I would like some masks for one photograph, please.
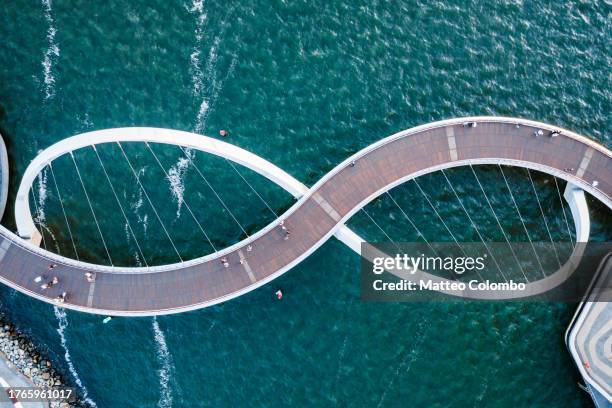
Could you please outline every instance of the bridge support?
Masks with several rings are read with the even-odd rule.
[[[42,236],[38,229],[34,229],[32,237],[21,237],[23,238],[29,242],[29,243],[38,247],[40,247],[40,245],[42,241]]]
[[[588,207],[585,196],[584,190],[573,184],[568,182],[564,193],[564,197],[569,204],[573,220],[574,220],[576,235],[576,242],[588,242],[590,234],[590,219]]]

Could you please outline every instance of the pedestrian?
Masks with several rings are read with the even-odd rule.
[[[51,281],[48,282],[40,286],[44,290],[50,288],[60,282],[57,276],[54,276]]]
[[[50,271],[56,268],[57,268],[58,265],[56,264],[50,264],[48,267],[48,271]]]
[[[278,300],[282,300],[283,296],[283,293],[281,289],[278,289],[275,293],[276,296]]]

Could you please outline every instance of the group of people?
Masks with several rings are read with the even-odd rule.
[[[552,138],[557,137],[561,135],[561,132],[557,130],[552,130],[554,131],[550,131],[549,136]],[[534,130],[533,134],[537,137],[539,136],[543,136],[544,135],[544,131],[541,129],[537,129],[539,130]]]
[[[284,219],[279,222],[279,225],[282,231],[284,231],[284,240],[288,240],[290,236],[290,232],[288,228],[286,227]]]
[[[40,287],[43,291],[45,291],[59,284],[59,277],[54,275],[51,279],[41,284]],[[54,298],[54,302],[55,301],[59,303],[64,303],[69,295],[64,290],[61,294]],[[85,279],[90,283],[95,282],[95,274],[88,272],[85,275]],[[47,269],[47,272],[51,272],[59,266],[56,264],[50,264]],[[42,275],[35,277],[34,282],[37,283],[41,282],[46,278]]]
[[[284,240],[288,240],[291,234],[289,230],[286,226],[284,220],[280,220],[279,225],[284,234]],[[227,258],[228,257],[222,257],[221,260],[222,265],[226,268],[229,268],[230,264]],[[253,248],[250,244],[246,247],[246,252],[252,252]],[[243,265],[246,261],[246,259],[241,256],[240,259],[240,264]]]
[[[40,286],[42,290],[46,290],[51,288],[59,283],[59,279],[57,276],[53,276],[50,280],[46,282],[41,284]],[[53,264],[52,264],[48,266],[47,271],[49,272],[55,269],[59,265]],[[37,276],[34,280],[35,283],[40,283],[45,278],[42,276]],[[59,301],[64,301],[66,297],[66,293],[65,292],[57,298],[55,299]]]

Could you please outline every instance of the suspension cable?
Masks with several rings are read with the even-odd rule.
[[[459,248],[464,255],[467,256],[467,255],[459,243],[455,236],[451,231],[437,210],[433,204],[423,190],[416,179],[416,177],[413,181],[417,187],[418,189],[434,212],[453,240]]]
[[[59,199],[62,211],[67,228],[74,252],[77,260],[80,260],[73,236],[71,227],[67,217],[67,214],[63,203],[63,199],[60,192],[53,168],[52,161],[48,165],[51,173],[55,188],[57,194]]]
[[[569,238],[572,245],[573,247],[574,243],[573,238],[571,232],[571,231],[566,213],[565,208],[559,186],[557,180],[557,178],[553,176],[555,183],[558,195],[560,201],[563,214],[568,233]]]
[[[561,264],[560,259],[557,252],[555,244],[553,240],[552,235],[551,233],[539,198],[529,168],[527,168],[527,171],[531,185],[537,201],[540,212],[544,221],[545,226],[554,250],[557,261],[558,261],[559,267],[561,267]]]
[[[83,189],[84,193],[94,220],[100,236],[107,255],[109,259],[111,266],[113,266],[113,262],[105,240],[103,235],[96,215],[91,202],[89,195],[82,179],[81,174],[74,156],[73,152],[71,150],[70,155],[74,164],[77,174],[79,180]]]
[[[544,277],[547,275],[544,273],[544,269],[542,265],[537,252],[534,245],[529,233],[527,229],[523,218],[520,211],[506,177],[503,170],[502,166],[498,164],[501,173],[505,184],[510,194],[511,200],[516,210],[522,225],[535,256],[541,271]]]
[[[363,211],[366,215],[374,224],[379,230],[383,232],[383,233],[386,237],[397,249],[401,251],[401,250],[398,244],[393,240],[391,238],[385,231],[363,207],[360,211]]]
[[[126,222],[126,225],[134,239],[136,245],[139,253],[143,260],[144,264],[148,267],[148,264],[145,257],[137,238],[135,233],[130,223],[126,213],[121,203],[117,193],[107,171],[106,167],[103,163],[95,145],[91,145],[100,164],[106,179],[110,187],[114,197],[118,205],[122,215]]]
[[[138,185],[145,196],[164,232],[166,236],[170,242],[181,263],[183,259],[180,254],[165,226],[155,207],[142,183],[139,178],[136,172],[122,146],[120,142],[116,142],[119,147],[121,151],[123,156],[128,164],[132,173],[135,178]]]
[[[196,217],[194,213],[191,209],[186,199],[183,197],[183,201],[187,209],[191,216],[194,220],[202,233],[215,252],[218,252],[215,246],[212,242],[208,235],[205,231],[203,227]],[[146,146],[153,156],[155,160],[163,172],[167,180],[171,180],[169,175],[161,163],[158,157],[153,150],[148,142],[144,142]]]
[[[498,270],[502,276],[505,282],[507,282],[507,279],[501,269],[495,257],[492,253],[484,238],[477,227],[475,223],[469,214],[463,203],[447,176],[442,168],[441,172],[443,176],[451,190],[467,217],[473,228],[476,232],[481,241],[485,247],[485,248],[493,260]]]
[[[229,213],[231,217],[234,221],[239,227],[242,231],[248,237],[250,236],[237,219],[232,212],[219,195],[208,180],[200,170],[195,164],[192,159],[190,155],[186,153],[185,149],[181,146],[178,146],[183,152],[186,156],[189,162],[199,175],[205,182],[214,194],[218,200],[225,209]]]
[[[479,179],[471,163],[469,166],[475,178],[480,189],[484,196],[489,208],[494,216],[494,217],[499,228],[502,233],[505,240],[510,250],[526,281],[529,282],[529,280],[526,275],[524,269],[517,256],[513,247],[510,243],[509,239],[493,207],[491,202],[488,197]]]
[[[234,170],[246,184],[257,196],[264,204],[272,214],[276,217],[278,217],[278,215],[271,207],[267,202],[257,191],[246,179],[237,168],[231,160],[227,159],[225,159],[230,165]]]
[[[408,221],[411,225],[416,231],[419,236],[423,239],[428,246],[433,252],[433,253],[437,255],[437,253],[421,231],[402,208],[391,195],[389,191],[387,189],[386,193],[392,201],[398,208],[403,215]]]

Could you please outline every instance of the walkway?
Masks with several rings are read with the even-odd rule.
[[[68,292],[68,299],[62,306],[94,313],[114,315],[149,315],[173,313],[205,307],[225,301],[250,291],[274,279],[299,263],[323,244],[357,211],[385,191],[410,179],[426,173],[461,165],[491,163],[523,166],[548,173],[569,181],[590,193],[612,209],[612,153],[595,142],[566,130],[556,137],[549,136],[560,128],[519,119],[480,117],[443,121],[421,126],[396,134],[370,146],[343,162],[318,182],[281,217],[291,232],[290,239],[284,240],[284,232],[273,223],[241,243],[210,257],[179,264],[147,269],[110,268],[76,262],[44,251],[18,238],[4,228],[0,228],[0,280],[29,295],[51,303],[62,292]],[[47,268],[50,263],[60,265],[52,273],[61,283],[43,292],[33,278],[42,274],[48,277]],[[96,272],[96,281],[90,284],[83,275],[87,272]],[[226,269],[221,260],[224,256],[230,264]],[[468,125],[465,121],[476,122],[478,126]]]
[[[599,300],[603,299],[609,299],[612,288],[612,253],[604,260],[593,285],[593,294],[587,299],[590,301],[581,304],[567,333],[566,342],[574,360],[587,384],[595,394],[593,398],[597,401],[597,392],[612,405],[612,303]]]

